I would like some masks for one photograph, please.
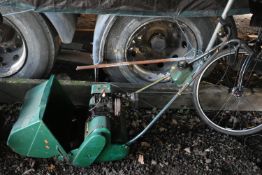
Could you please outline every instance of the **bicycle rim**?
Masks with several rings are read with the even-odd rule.
[[[228,49],[219,53],[210,60],[205,63],[205,68],[196,80],[194,86],[194,93],[193,97],[195,106],[200,117],[211,127],[220,132],[232,135],[246,135],[258,132],[262,129],[262,70],[262,63],[257,59],[252,59],[245,70],[243,78],[242,88],[237,88],[238,76],[239,78],[241,67],[249,55],[249,54],[242,49],[236,55],[235,50]]]

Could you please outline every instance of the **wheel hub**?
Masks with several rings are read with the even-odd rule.
[[[183,22],[171,20],[155,20],[145,23],[141,26],[130,36],[129,41],[126,47],[126,60],[130,61],[151,59],[168,58],[175,58],[184,56],[188,54],[193,48],[197,48],[197,41],[194,34],[189,27],[184,24]],[[155,81],[171,70],[171,67],[175,64],[171,63],[160,63],[162,64],[140,65],[130,66],[129,70],[133,72],[138,76],[146,81],[152,82]],[[192,52],[192,56],[196,55]]]
[[[25,43],[20,33],[16,27],[10,22],[6,19],[5,19],[0,31],[1,35],[0,40],[1,38],[0,45],[0,78],[11,76],[18,72],[23,66],[26,60],[26,48]]]
[[[166,48],[166,40],[164,36],[160,34],[157,35],[152,37],[151,42],[150,40],[151,46],[151,48],[154,50],[158,52],[161,52],[165,50]]]
[[[234,87],[232,90],[232,95],[238,98],[242,97],[244,93],[243,87]]]

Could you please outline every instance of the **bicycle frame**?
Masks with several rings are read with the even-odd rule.
[[[162,109],[146,127],[136,136],[126,143],[127,146],[131,145],[144,135],[160,118],[163,114],[172,104],[182,93],[197,77],[203,70],[203,64],[202,64],[199,69],[194,70],[192,74],[187,79],[182,86],[178,91],[172,98]],[[227,42],[224,42],[214,47],[213,47],[217,39],[217,34],[218,36],[219,32],[223,26],[221,22],[222,21],[219,21],[215,29],[207,47],[205,52],[199,56],[191,60],[184,60],[188,63],[192,63],[210,55],[213,51],[221,47],[223,48],[226,45],[232,42],[239,42],[239,40],[231,40]],[[232,6],[235,1],[236,0],[228,0],[228,1],[224,10],[221,16],[221,19],[225,21],[228,16],[228,13]]]

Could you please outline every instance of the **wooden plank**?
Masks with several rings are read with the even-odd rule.
[[[0,103],[22,103],[25,95],[28,90],[44,81],[45,80],[34,80],[12,79],[5,79],[0,82]],[[138,107],[153,107],[162,108],[172,97],[177,90],[172,84],[167,84],[163,85],[157,85],[140,94],[139,93]],[[91,82],[81,81],[72,81],[64,80],[60,82],[63,87],[65,91],[69,96],[75,105],[83,105],[87,106],[90,98],[91,85],[95,83]],[[200,91],[200,95],[202,100],[201,103],[203,107],[209,110],[216,110],[220,108],[226,100],[227,96],[228,89],[224,88],[215,88],[207,86]],[[239,110],[244,111],[250,110],[250,106],[248,102],[252,102],[252,106],[254,109],[262,111],[262,89],[254,89],[246,92],[249,96],[243,101],[239,105]],[[171,107],[171,108],[175,109],[184,108],[194,108],[192,101],[192,96],[191,89],[189,89],[184,92],[184,94],[177,99]],[[137,84],[121,83],[112,83],[113,92],[134,92],[143,87],[143,86]],[[230,110],[232,108],[232,105],[227,105],[226,109]],[[236,101],[232,99],[227,104],[232,104]],[[215,106],[214,104],[221,104]],[[224,91],[223,95],[220,94]]]
[[[95,26],[97,18],[97,15],[87,14],[81,14],[78,18],[77,22],[77,26],[76,31],[94,31]]]
[[[95,29],[89,29],[83,28],[79,28],[75,30],[77,31],[75,32],[94,32]]]
[[[222,106],[224,110],[232,110],[247,111],[251,111],[253,110],[258,111],[262,111],[262,89],[255,88],[251,90],[249,89],[245,89],[244,94],[242,97],[237,97],[233,96],[231,92],[228,88],[219,86],[215,87],[211,85],[207,85],[199,91],[199,100],[201,101],[201,105],[203,109],[208,110],[214,110],[221,109]]]
[[[3,79],[0,83],[0,103],[22,103],[25,95],[28,90],[39,84],[45,80],[35,80],[13,79]],[[166,104],[167,102],[177,90],[171,85],[166,85],[164,86],[156,86],[150,89],[146,92],[139,95],[140,102],[137,104],[142,107],[157,107],[159,108]],[[70,81],[64,80],[60,82],[63,87],[65,91],[69,96],[75,105],[88,105],[88,100],[89,102],[91,88],[92,82],[80,81]],[[114,92],[134,92],[139,89],[143,87],[143,86],[137,84],[119,83],[112,83],[112,88]],[[191,102],[191,94],[187,98],[183,97],[184,98],[183,102],[179,102],[175,105],[172,106],[178,108]]]

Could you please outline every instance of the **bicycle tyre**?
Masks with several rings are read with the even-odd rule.
[[[235,50],[230,49],[226,49],[221,51],[217,53],[204,63],[203,68],[204,68],[202,72],[201,72],[194,82],[193,89],[193,102],[197,111],[198,114],[203,121],[209,126],[217,131],[230,135],[240,136],[241,135],[248,135],[256,133],[262,130],[262,121],[261,116],[262,116],[262,112],[258,112],[261,113],[259,116],[260,122],[258,125],[253,128],[243,128],[237,129],[233,128],[236,127],[228,128],[228,122],[232,119],[225,115],[225,118],[229,118],[227,119],[220,119],[219,123],[212,120],[217,120],[217,119],[219,112],[214,116],[211,109],[207,107],[207,104],[202,104],[201,106],[201,101],[205,100],[204,99],[204,97],[207,101],[209,100],[210,105],[214,105],[216,107],[214,103],[219,103],[219,102],[218,98],[222,97],[217,93],[222,89],[218,89],[218,88],[222,88],[222,86],[218,87],[218,85],[213,85],[215,90],[213,91],[217,94],[215,96],[210,95],[206,95],[202,97],[200,97],[200,93],[203,92],[204,88],[201,92],[200,88],[200,84],[201,82],[205,83],[204,80],[212,81],[205,76],[206,71],[208,74],[207,76],[213,76],[215,75],[219,77],[218,72],[215,72],[215,74],[212,74],[216,71],[216,67],[220,66],[221,63],[217,64],[219,60],[222,61],[227,62],[226,64],[230,65],[233,57],[230,56],[236,55]],[[223,103],[221,107],[226,106],[225,108],[225,112],[232,113],[229,115],[232,115],[233,108],[232,110],[231,107],[232,104],[227,105],[229,99],[227,99],[226,103]],[[246,115],[250,115],[250,112],[248,106],[248,110],[244,108],[243,109],[237,108],[235,109],[241,110],[241,115]],[[250,53],[242,48],[240,48],[239,53],[245,55],[246,55],[246,59]],[[232,94],[231,96],[236,95],[233,92],[234,87],[232,87],[232,92],[230,92],[230,87],[227,89],[229,94],[233,93]],[[246,97],[248,93],[243,92],[243,99],[245,94],[246,102],[249,97]],[[249,103],[251,104],[246,104],[247,106],[250,105],[254,105],[253,101]],[[238,69],[236,64],[231,66],[236,68],[237,69]],[[251,68],[251,73],[249,74],[253,76],[253,71]],[[245,90],[246,91],[250,90],[248,86]],[[225,126],[220,126],[221,123],[225,124]],[[239,100],[237,103],[237,107],[239,107]],[[209,67],[213,73],[211,73],[210,75],[210,72]],[[228,58],[229,60],[227,61],[224,60]],[[228,71],[232,68],[227,68]],[[225,120],[229,120],[227,122],[223,121]],[[250,82],[246,83],[250,85]],[[239,99],[242,98],[242,97],[238,97]],[[224,109],[220,108],[218,108],[222,110]],[[242,110],[247,110],[243,112]],[[209,83],[211,82],[207,82],[207,84]],[[225,94],[227,93],[225,90]],[[228,98],[230,97],[227,97],[224,99]],[[237,120],[241,120],[243,119],[239,119]],[[220,83],[223,83],[223,79],[222,82]],[[225,81],[224,84],[226,84]],[[232,76],[231,79],[233,78]],[[199,99],[202,98],[201,100]],[[237,114],[239,113],[234,113]]]

